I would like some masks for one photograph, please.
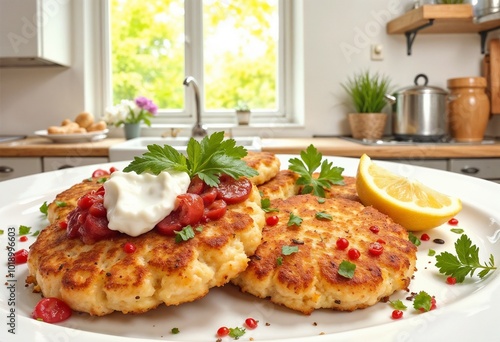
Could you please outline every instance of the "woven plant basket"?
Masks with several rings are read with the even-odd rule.
[[[348,118],[353,138],[358,139],[363,139],[374,140],[382,138],[384,133],[385,126],[387,119],[387,113],[349,113]]]

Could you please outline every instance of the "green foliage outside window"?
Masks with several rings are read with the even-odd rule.
[[[246,101],[253,109],[262,109],[275,110],[277,106],[278,34],[278,0],[255,0],[227,1],[205,0],[203,4],[204,38],[204,84],[205,106],[208,110],[232,110],[240,100]],[[113,101],[117,103],[121,100],[144,96],[153,99],[161,109],[178,110],[184,108],[184,89],[182,82],[186,75],[184,67],[184,0],[145,1],[141,0],[111,0],[111,50]]]

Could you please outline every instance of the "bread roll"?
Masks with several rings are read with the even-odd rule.
[[[107,128],[107,124],[103,121],[99,121],[99,122],[94,123],[88,127],[87,126],[87,130],[88,132],[97,131],[101,131],[106,129]]]
[[[82,112],[76,116],[75,121],[79,126],[87,129],[89,127],[94,123],[94,118],[93,114],[86,112]]]

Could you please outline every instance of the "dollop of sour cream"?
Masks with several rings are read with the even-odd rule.
[[[158,175],[154,175],[146,173],[140,174],[133,172],[114,171],[104,185],[105,190],[104,201],[104,206],[107,210],[108,225],[109,229],[121,232],[134,237],[145,233],[153,229],[155,225],[172,212],[175,208],[177,196],[186,192],[190,183],[190,178],[188,174],[184,172],[162,172]]]

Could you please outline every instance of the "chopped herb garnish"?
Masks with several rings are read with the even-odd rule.
[[[464,229],[458,228],[454,228],[450,229],[450,231],[457,234],[461,234],[464,233]]]
[[[204,137],[200,142],[193,138],[188,141],[187,150],[187,157],[171,146],[167,145],[161,146],[156,144],[148,145],[148,151],[141,156],[134,159],[123,171],[128,172],[134,171],[139,174],[146,172],[157,175],[164,170],[184,172],[188,173],[191,178],[197,175],[209,186],[217,186],[219,183],[219,175],[226,174],[236,179],[242,176],[251,177],[259,174],[256,170],[248,166],[246,162],[240,159],[247,155],[247,150],[241,146],[236,146],[236,141],[233,139],[224,139],[224,132],[216,132],[209,136]]]
[[[23,225],[22,224],[19,228],[19,235],[26,235],[30,233],[31,227]]]
[[[428,256],[434,256],[436,253],[436,251],[432,249],[429,249],[428,252]]]
[[[340,263],[338,271],[338,274],[346,278],[351,279],[353,278],[356,267],[356,265],[348,261],[345,260]]]
[[[48,205],[46,201],[40,206],[40,208],[39,209],[41,213],[45,215],[46,217],[48,214]]]
[[[321,212],[317,212],[315,215],[316,218],[321,220],[331,220],[333,219],[332,215],[327,213],[323,211]]]
[[[56,206],[59,207],[66,207],[67,205],[67,203],[63,201],[55,201]]]
[[[284,256],[290,255],[294,253],[298,252],[299,248],[298,246],[290,246],[284,245],[286,246],[282,246],[282,255],[286,255]]]
[[[421,291],[414,297],[413,306],[416,310],[420,310],[426,312],[431,310],[432,302],[432,298],[429,294],[424,291]]]
[[[326,199],[321,197],[317,197],[319,198],[317,200],[319,204],[321,204],[325,203]]]
[[[100,177],[97,181],[97,183],[101,184],[107,181],[109,179],[106,177],[102,177],[101,179]]]
[[[243,336],[245,334],[246,330],[246,329],[241,327],[238,327],[234,328],[229,328],[229,336],[232,338],[236,340]]]
[[[282,265],[283,260],[282,256],[278,256],[280,257],[277,257],[276,262],[277,260],[277,265],[280,266]]]
[[[494,264],[494,258],[493,254],[490,254],[488,262],[481,264],[479,257],[479,248],[475,245],[473,245],[470,239],[467,235],[463,234],[457,240],[454,245],[457,256],[448,252],[444,252],[436,256],[436,266],[439,270],[440,273],[454,277],[457,283],[462,283],[467,275],[473,276],[476,270],[481,269],[478,275],[482,280],[489,272],[497,269]]]
[[[415,235],[411,232],[409,232],[408,237],[410,242],[411,242],[416,246],[420,246],[421,244],[421,240]]]
[[[393,308],[397,310],[406,310],[407,308],[407,306],[403,304],[404,303],[400,300],[395,300],[397,301],[389,301],[389,303],[391,306]]]
[[[270,205],[271,202],[269,198],[262,198],[261,201],[261,208],[266,212],[275,212],[279,211],[279,210],[275,208],[271,208]]]
[[[292,213],[290,213],[289,222],[288,220],[287,226],[291,226],[295,225],[296,226],[300,226],[303,221],[304,220],[300,217]]]
[[[180,231],[175,231],[175,242],[178,243],[183,242],[181,241],[186,241],[190,239],[195,237],[195,234],[191,226],[189,225],[187,226],[186,226]]]
[[[201,232],[203,231],[203,226],[199,226],[195,228],[196,231]]]
[[[325,159],[322,163],[322,155],[311,143],[305,151],[301,151],[300,155],[301,159],[297,158],[293,158],[289,160],[289,169],[299,174],[301,176],[297,179],[296,184],[305,186],[302,189],[302,194],[306,194],[311,193],[320,197],[325,197],[325,190],[335,184],[344,185],[342,173],[344,169],[340,167],[333,167],[333,163]],[[313,175],[318,167],[321,167],[319,174],[315,177]]]
[[[180,331],[178,328],[175,327],[171,329],[171,333],[173,334],[177,334],[181,332]]]

